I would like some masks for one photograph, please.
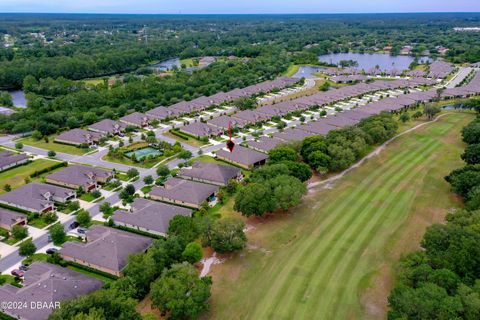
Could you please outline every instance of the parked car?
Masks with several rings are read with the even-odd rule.
[[[29,269],[29,265],[23,264],[25,265],[22,265],[18,268],[22,271],[27,271]]]
[[[15,269],[11,271],[11,274],[14,276],[19,277],[23,277],[24,275],[24,271],[22,271],[18,269]]]
[[[79,234],[85,234],[87,230],[88,229],[82,228],[78,228],[77,231]]]
[[[71,223],[69,227],[70,229],[74,229],[79,227],[79,223],[76,221],[75,221]]]
[[[59,251],[57,250],[59,249],[54,248],[50,248],[46,250],[46,253],[49,254],[53,254]]]

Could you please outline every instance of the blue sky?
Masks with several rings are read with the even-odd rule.
[[[180,13],[188,14],[203,13],[221,14],[226,13],[350,13],[375,12],[480,12],[480,0],[474,0],[372,0],[339,0],[335,1],[329,0],[0,0],[0,12],[63,12],[86,13]]]

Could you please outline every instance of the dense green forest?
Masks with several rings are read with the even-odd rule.
[[[467,165],[450,173],[445,179],[450,183],[454,192],[463,197],[465,201],[465,209],[457,210],[448,214],[446,218],[447,224],[435,224],[428,228],[421,244],[423,250],[408,255],[402,259],[397,284],[389,298],[390,309],[388,319],[480,319],[480,313],[480,165],[480,116],[474,121],[462,129],[463,141],[468,144],[462,156]]]

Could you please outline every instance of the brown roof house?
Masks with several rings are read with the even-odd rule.
[[[114,173],[111,171],[92,167],[77,165],[73,165],[47,176],[45,182],[75,189],[82,188],[86,192],[96,189],[98,187],[98,183],[105,183],[114,177]]]
[[[147,115],[138,112],[134,112],[119,119],[119,121],[131,126],[142,127],[147,127],[149,124],[151,120]]]
[[[106,119],[99,122],[93,124],[89,126],[89,130],[107,135],[107,134],[114,135],[119,135],[124,131],[127,126],[126,124],[119,121],[109,120],[111,119]]]
[[[219,187],[214,185],[207,184],[185,180],[171,177],[165,182],[164,186],[157,186],[152,189],[149,194],[151,199],[178,204],[184,206],[196,208],[200,208],[203,202],[206,201],[211,204],[216,201],[216,197]]]
[[[2,204],[31,212],[39,213],[43,213],[55,210],[55,202],[65,203],[76,198],[76,192],[73,190],[48,184],[38,183],[30,183],[0,196],[0,202]]]
[[[268,157],[265,153],[260,152],[238,145],[236,145],[232,153],[224,149],[217,151],[216,156],[219,159],[229,162],[246,169],[251,169],[256,166],[265,164]]]
[[[7,284],[0,287],[0,301],[2,301],[1,311],[6,314],[16,319],[27,320],[47,320],[49,316],[54,310],[59,308],[62,301],[69,300],[90,293],[99,289],[103,286],[103,282],[95,278],[87,276],[69,269],[45,262],[34,262],[25,273],[24,278],[23,287],[20,288]],[[21,302],[22,308],[5,308],[11,303],[13,304]]]
[[[115,224],[115,225],[122,226],[162,236],[166,236],[171,218],[172,220],[176,215],[191,216],[192,210],[186,208],[140,198],[136,198],[131,205],[130,212],[120,210],[115,212],[112,218]]]
[[[181,178],[194,181],[222,186],[227,185],[230,180],[234,179],[240,181],[243,177],[242,173],[240,168],[235,167],[226,165],[222,165],[214,163],[205,162],[197,161],[189,167],[184,167],[176,174]]]
[[[146,251],[152,243],[152,239],[147,237],[124,231],[100,225],[94,225],[86,232],[86,237],[87,243],[73,242],[67,242],[59,252],[60,256],[67,261],[76,263],[118,276],[122,276],[122,271],[127,264],[129,255]]]
[[[27,155],[23,154],[14,153],[9,151],[2,151],[4,152],[0,152],[0,171],[3,171],[16,166],[27,163],[29,160]]]
[[[76,128],[78,129],[73,129],[62,133],[56,137],[54,141],[60,143],[68,144],[77,146],[84,145],[93,145],[97,144],[104,135],[98,132],[93,132]]]
[[[26,225],[27,223],[27,216],[23,214],[2,208],[0,208],[0,228],[10,231],[12,230],[13,226],[18,225]]]

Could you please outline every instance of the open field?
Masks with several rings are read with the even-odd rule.
[[[66,153],[74,155],[82,155],[92,150],[90,149],[84,149],[70,145],[63,144],[59,143],[55,143],[54,140],[56,136],[54,135],[48,137],[48,143],[43,140],[45,139],[36,140],[31,137],[24,138],[17,141],[27,145],[47,150],[52,150],[56,152]]]
[[[6,192],[3,188],[4,185],[9,184],[13,190],[25,184],[25,178],[30,177],[30,175],[37,171],[54,166],[58,163],[50,160],[44,159],[39,159],[24,165],[19,166],[5,171],[0,173],[0,184],[2,187],[0,190],[0,195]],[[35,179],[29,178],[33,181]]]
[[[432,223],[442,221],[448,209],[460,205],[443,178],[449,171],[462,165],[459,157],[464,147],[460,140],[460,129],[474,117],[470,113],[452,113],[401,137],[390,144],[377,156],[367,161],[327,188],[320,186],[311,189],[303,203],[289,214],[279,214],[273,217],[249,220],[249,246],[244,252],[227,258],[224,263],[213,267],[213,290],[212,309],[209,316],[216,319],[385,319],[387,297],[393,282],[393,267],[401,254],[416,249],[426,227]]]

